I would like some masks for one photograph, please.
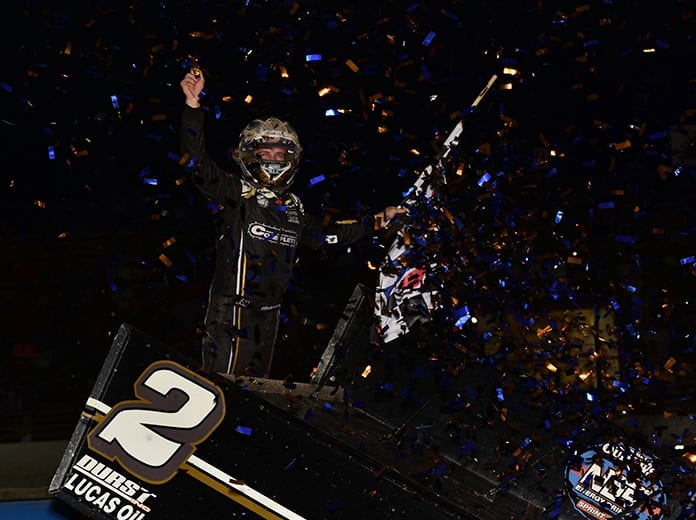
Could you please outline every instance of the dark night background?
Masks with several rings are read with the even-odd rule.
[[[592,308],[614,316],[622,379],[627,390],[619,404],[647,413],[693,413],[695,333],[696,229],[694,222],[696,163],[696,10],[689,0],[607,0],[588,3],[492,0],[407,2],[259,1],[207,1],[157,2],[117,1],[13,2],[3,10],[5,64],[0,71],[0,138],[3,163],[0,172],[0,431],[3,441],[32,441],[67,437],[120,323],[126,321],[195,359],[214,256],[211,211],[179,165],[178,120],[184,101],[178,85],[194,53],[206,71],[209,148],[224,165],[242,127],[251,117],[277,115],[294,123],[306,149],[303,168],[295,187],[310,212],[340,218],[358,216],[397,203],[461,116],[465,122],[457,176],[453,171],[443,199],[462,225],[443,229],[431,257],[450,269],[436,280],[450,299],[436,317],[438,351],[446,362],[491,364],[504,373],[521,370],[489,355],[485,331],[454,326],[451,301],[465,302],[480,315],[508,312],[521,322],[541,321],[549,309]],[[321,260],[301,251],[295,281],[288,294],[274,376],[307,380],[356,281],[374,286],[383,248],[367,240]],[[475,112],[466,109],[494,73],[499,81]],[[600,405],[608,415],[619,401],[611,397]],[[486,171],[495,182],[478,183]]]

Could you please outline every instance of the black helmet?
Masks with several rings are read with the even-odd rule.
[[[292,184],[300,162],[302,151],[298,136],[290,124],[274,117],[263,120],[257,119],[250,122],[240,134],[240,140],[236,155],[244,176],[252,183],[276,190],[284,190]],[[257,156],[256,151],[264,147],[279,147],[286,150],[286,159],[281,161],[275,160],[263,160]]]

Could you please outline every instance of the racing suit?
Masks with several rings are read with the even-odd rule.
[[[289,191],[274,191],[245,180],[240,171],[228,172],[219,167],[206,152],[204,132],[205,117],[203,109],[185,105],[181,122],[181,145],[184,162],[189,165],[195,184],[214,206],[214,221],[216,232],[216,263],[206,313],[202,357],[203,365],[209,370],[225,374],[265,377],[269,373],[277,335],[282,297],[290,282],[297,249],[300,244],[318,251],[324,243],[349,244],[358,241],[374,228],[374,217],[366,216],[360,222],[355,220],[324,226],[305,212],[300,199]]]

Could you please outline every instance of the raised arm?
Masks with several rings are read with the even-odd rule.
[[[182,115],[180,133],[181,152],[186,156],[186,166],[190,168],[193,173],[196,185],[205,195],[218,204],[225,204],[228,199],[232,198],[237,199],[240,188],[238,180],[218,166],[208,153],[206,149],[204,128],[205,120],[205,115],[200,103],[200,96],[205,84],[205,79],[202,72],[196,75],[189,71],[179,84],[185,97],[185,105]]]
[[[200,96],[205,84],[205,78],[200,70],[198,73],[188,72],[184,77],[180,83],[180,85],[185,96],[186,105],[195,109],[200,108]]]

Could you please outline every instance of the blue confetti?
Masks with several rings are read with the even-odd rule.
[[[634,324],[627,324],[626,327],[627,330],[632,337],[636,338],[636,339],[640,337],[640,335],[633,325]]]
[[[499,387],[497,388],[496,389],[496,395],[499,402],[503,402],[505,399],[503,391],[503,389]]]
[[[309,180],[308,187],[311,187],[325,180],[325,175],[321,174]]]
[[[460,446],[460,452],[464,455],[468,454],[474,451],[476,445],[473,441],[469,441],[464,444]]]
[[[624,243],[633,244],[637,241],[637,236],[620,235],[616,235],[615,237],[615,241]]]
[[[621,393],[625,393],[627,389],[628,388],[626,384],[620,381],[613,381],[612,384],[613,386],[618,388],[619,389]]]
[[[480,187],[491,179],[491,175],[487,172],[485,172],[477,182],[477,185]]]
[[[238,425],[235,431],[239,433],[248,436],[252,435],[253,429],[250,427],[240,425]]]
[[[464,324],[470,320],[471,316],[470,317],[468,306],[465,306],[455,310],[453,313],[456,320],[454,325],[460,329]]]
[[[663,138],[667,136],[667,132],[665,131],[659,131],[661,132],[657,132],[650,135],[649,138],[650,141],[654,141]]]
[[[429,46],[432,41],[436,35],[437,34],[433,31],[430,31],[425,38],[422,43],[425,47]]]

